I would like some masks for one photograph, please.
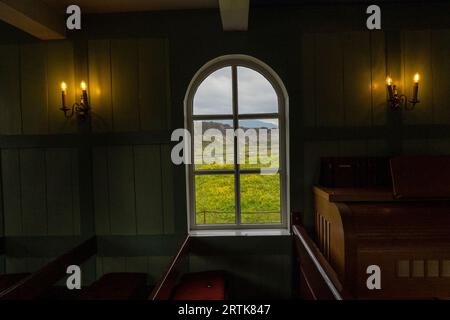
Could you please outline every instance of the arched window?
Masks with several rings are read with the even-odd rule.
[[[252,57],[241,55],[233,55],[220,57],[208,63],[197,72],[188,89],[185,101],[186,128],[191,132],[191,164],[187,168],[189,226],[190,230],[213,229],[285,229],[288,225],[288,186],[286,109],[288,101],[286,91],[280,79],[272,69],[262,62]]]

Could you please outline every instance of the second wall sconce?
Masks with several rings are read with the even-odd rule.
[[[387,88],[389,96],[388,102],[389,102],[392,109],[400,109],[402,108],[406,110],[410,110],[414,109],[415,105],[420,102],[418,99],[419,75],[417,72],[414,77],[413,96],[410,101],[405,94],[398,94],[397,87],[396,85],[392,83],[392,79],[388,76],[386,80],[387,84]]]
[[[89,115],[90,108],[88,100],[87,89],[86,83],[83,80],[80,85],[82,92],[81,98],[80,99],[80,103],[76,102],[70,107],[66,106],[66,102],[67,86],[65,82],[61,82],[62,100],[62,107],[59,109],[64,112],[64,116],[67,118],[72,118],[75,113],[79,120],[83,121],[87,119]]]

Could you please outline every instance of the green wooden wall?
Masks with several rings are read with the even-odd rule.
[[[320,157],[413,154],[450,154],[450,24],[447,7],[441,4],[412,4],[407,7],[395,3],[383,5],[383,31],[370,32],[365,29],[366,14],[364,5],[309,6],[285,9],[253,9],[249,32],[222,32],[217,11],[146,14],[116,14],[84,16],[85,29],[71,34],[67,41],[37,42],[28,37],[4,36],[0,25],[0,97],[0,136],[3,209],[0,225],[9,242],[7,248],[27,247],[21,254],[10,253],[1,263],[6,271],[29,270],[38,265],[33,259],[47,259],[55,254],[32,251],[30,244],[36,236],[73,244],[67,237],[82,237],[95,232],[99,236],[100,254],[87,264],[93,278],[109,271],[147,270],[151,282],[156,277],[186,231],[185,170],[169,164],[170,131],[184,125],[183,99],[192,76],[206,62],[221,55],[235,53],[249,54],[265,62],[277,72],[286,86],[289,96],[291,209],[302,212],[305,225],[310,228],[313,222],[312,187],[318,180]],[[201,246],[215,252],[196,252],[191,257],[191,271],[225,267],[232,273],[235,297],[290,296],[290,239],[262,238],[255,242],[243,237],[234,239],[202,239]],[[87,81],[92,109],[92,122],[88,125],[64,119],[60,110],[60,81],[68,83],[68,104],[78,100],[80,80]],[[389,74],[402,92],[409,94],[412,88],[412,75],[420,72],[419,103],[412,112],[392,112],[386,105],[385,77]],[[274,246],[284,250],[260,251]],[[228,252],[223,256],[220,249],[226,247]],[[247,251],[239,251],[246,243]],[[13,240],[21,245],[11,246]]]

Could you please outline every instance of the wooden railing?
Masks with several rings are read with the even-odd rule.
[[[97,244],[96,237],[94,236],[84,242],[66,253],[60,256],[37,271],[0,293],[0,299],[13,300],[32,300],[39,297],[56,282],[66,275],[67,267],[71,265],[80,265],[91,257],[97,253]]]
[[[177,283],[179,277],[183,271],[182,269],[187,258],[189,253],[190,243],[191,239],[189,235],[188,235],[183,242],[180,247],[178,251],[172,260],[168,267],[166,271],[157,283],[149,297],[149,300],[166,300],[170,299],[172,293]]]
[[[296,265],[297,279],[301,298],[311,300],[342,300],[347,297],[339,280],[335,272],[314,242],[309,236],[307,232],[302,226],[297,224],[292,227],[295,245]]]

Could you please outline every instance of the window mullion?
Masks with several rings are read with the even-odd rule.
[[[240,179],[239,175],[238,152],[238,143],[236,133],[234,136],[234,165],[235,187],[235,216],[236,224],[239,225],[241,224],[240,191]],[[238,104],[237,81],[237,69],[236,65],[232,65],[232,94],[233,116],[233,127],[235,133],[239,126],[238,119]]]

